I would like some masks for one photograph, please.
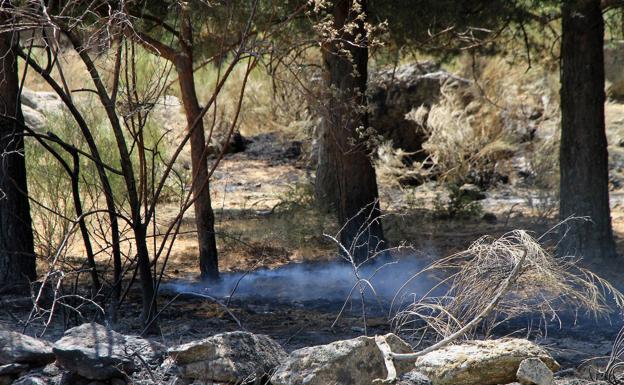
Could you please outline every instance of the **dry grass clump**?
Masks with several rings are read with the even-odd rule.
[[[521,264],[509,287],[479,324],[480,328],[471,328],[462,337],[473,338],[475,333],[482,332],[487,336],[497,325],[514,318],[539,314],[542,320],[559,320],[559,313],[565,309],[586,312],[594,316],[608,314],[611,300],[619,307],[624,306],[624,295],[606,281],[578,265],[575,260],[555,257],[541,246],[539,242],[526,231],[516,230],[495,239],[486,235],[476,241],[466,250],[435,262],[415,275],[412,280],[426,272],[441,271],[449,275],[423,296],[416,298],[395,316],[394,323],[397,330],[418,342],[426,333],[434,332],[441,340],[460,330],[471,321],[483,314],[487,307],[506,285],[517,266]],[[401,297],[405,293],[398,293],[394,303]]]
[[[399,153],[383,147],[379,150],[379,157],[376,166],[382,176],[399,179],[409,173],[408,178],[419,180],[434,179],[453,184],[473,183],[485,187],[502,180],[506,181],[514,177],[512,161],[519,153],[530,157],[529,172],[537,177],[541,170],[531,170],[532,165],[544,163],[538,157],[551,155],[539,151],[545,142],[557,141],[556,134],[559,120],[558,85],[554,72],[536,65],[529,71],[501,57],[495,57],[475,59],[468,57],[459,63],[461,76],[472,81],[469,87],[458,87],[451,82],[442,86],[440,100],[430,107],[420,106],[406,115],[406,119],[414,121],[424,130],[428,139],[422,146],[427,158],[423,161],[410,164],[404,160],[411,154]]]

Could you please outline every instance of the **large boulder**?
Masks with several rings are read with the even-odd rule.
[[[68,330],[62,338],[55,343],[53,349],[58,365],[85,378],[95,380],[105,380],[118,377],[122,377],[135,371],[145,362],[149,364],[159,360],[164,354],[165,349],[162,345],[139,337],[123,335],[96,323],[87,323]]]
[[[466,89],[470,82],[440,69],[438,65],[430,63],[411,63],[405,65],[373,72],[369,81],[368,89],[369,123],[375,130],[387,140],[392,140],[394,146],[409,152],[416,152],[422,150],[422,144],[427,138],[426,133],[422,126],[413,119],[405,116],[422,106],[429,108],[440,100],[441,88],[445,85],[457,88]]]
[[[504,338],[496,340],[476,341],[469,341],[461,344],[448,346],[419,357],[415,363],[416,369],[429,377],[434,385],[490,385],[510,383],[516,381],[516,374],[522,361],[528,358],[539,358],[551,371],[556,371],[559,367],[558,363],[553,359],[547,351],[526,339]]]
[[[259,335],[241,331],[218,334],[204,339],[187,343],[168,350],[169,355],[177,366],[180,377],[194,380],[230,383],[252,382],[269,374],[287,357],[287,353],[276,341],[265,335]]]
[[[272,385],[322,385],[333,384],[370,385],[374,379],[385,379],[387,375],[382,354],[377,345],[374,337],[362,336],[354,339],[338,341],[325,345],[303,348],[292,352],[286,361],[281,364],[271,379]],[[413,350],[408,344],[393,334],[389,334],[385,337],[393,352],[400,353],[409,353]],[[414,368],[410,362],[399,362],[396,366],[398,375],[402,375]]]
[[[23,363],[37,365],[44,365],[54,361],[54,355],[52,350],[52,346],[48,341],[40,340],[17,332],[1,330],[0,333],[0,364]]]

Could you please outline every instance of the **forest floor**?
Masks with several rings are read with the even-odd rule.
[[[193,231],[194,216],[191,209],[184,218],[181,233],[174,247],[165,283],[161,289],[159,321],[163,340],[170,345],[240,328],[274,337],[289,350],[356,336],[390,331],[392,326],[388,319],[390,295],[382,296],[382,305],[367,301],[367,318],[365,327],[358,298],[348,300],[348,290],[354,281],[345,265],[336,264],[336,245],[322,234],[335,234],[336,226],[331,217],[321,214],[311,206],[312,196],[310,163],[301,147],[306,145],[283,133],[269,132],[248,137],[251,141],[245,151],[226,155],[215,175],[211,186],[219,236],[220,264],[226,284],[201,286],[194,283],[197,275],[196,243]],[[438,218],[437,212],[446,192],[433,182],[409,189],[381,182],[380,197],[383,210],[391,214],[384,222],[384,230],[392,245],[405,240],[412,248],[402,256],[409,260],[407,275],[415,272],[429,261],[467,248],[472,242],[485,235],[498,236],[514,229],[528,229],[540,235],[557,223],[552,215],[556,207],[549,197],[511,182],[488,190],[481,204],[483,212],[494,215],[455,219]],[[537,340],[552,350],[555,357],[566,367],[577,365],[584,359],[608,354],[613,340],[622,322],[617,316],[611,321],[569,320],[559,328],[553,320],[547,334],[543,333]],[[624,256],[624,147],[620,147],[620,140],[624,138],[624,104],[608,104],[607,122],[611,156],[612,186],[612,217],[619,253]],[[0,316],[0,326],[20,330],[19,321],[28,317],[28,303],[6,301]],[[138,314],[139,293],[132,291],[121,312],[120,331],[136,332],[139,327]],[[590,268],[620,288],[624,287],[624,264],[620,262],[593,263]],[[520,322],[499,330],[500,334],[527,335],[527,325]],[[175,208],[164,205],[158,211],[159,224],[164,227],[174,216]],[[404,276],[392,272],[382,277],[389,291],[400,285]],[[62,322],[51,324],[44,337],[54,340],[62,333]],[[226,303],[231,314],[212,300],[189,292],[213,296]],[[31,331],[43,331],[38,323],[33,323]],[[432,282],[427,279],[419,284],[426,286]],[[233,286],[239,291],[230,296]],[[291,268],[295,262],[301,269]],[[322,275],[337,271],[337,275]]]

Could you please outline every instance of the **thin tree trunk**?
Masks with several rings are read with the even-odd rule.
[[[366,142],[359,136],[358,129],[367,129],[366,97],[368,49],[364,40],[354,44],[340,42],[346,40],[353,42],[353,36],[366,36],[363,20],[356,20],[357,28],[350,33],[343,32],[343,38],[324,47],[323,54],[326,87],[330,99],[326,102],[321,129],[316,185],[316,196],[320,206],[332,207],[337,211],[339,223],[342,228],[340,235],[340,241],[349,251],[358,263],[364,260],[383,243],[383,231],[378,219],[380,212],[378,200],[378,192],[375,171],[370,159]],[[353,2],[349,0],[338,0],[334,5],[334,25],[337,30],[343,30],[344,25],[354,22],[359,14],[353,11]],[[366,1],[360,1],[362,12],[366,13]]]
[[[19,37],[11,32],[0,34],[0,195],[0,287],[4,290],[16,290],[29,293],[28,282],[36,278],[36,262],[27,187],[23,133],[23,129],[20,124],[24,123],[19,97],[20,85],[19,87],[16,47]],[[0,13],[0,25],[9,22],[4,14]]]
[[[208,170],[204,126],[201,119],[192,131],[190,139],[193,180],[193,195],[195,199],[194,208],[199,247],[200,274],[202,279],[219,279],[218,258],[215,233],[215,218],[211,203],[209,183],[205,183],[208,179]],[[181,19],[181,32],[183,37],[182,52],[177,54],[175,60],[181,94],[189,130],[201,112],[196,93],[195,87],[193,65],[192,34],[188,10],[183,6]]]
[[[563,1],[562,42],[561,96],[562,126],[560,152],[560,218],[565,219],[571,216],[588,216],[592,221],[576,221],[572,223],[560,245],[560,251],[565,254],[582,256],[588,258],[615,257],[615,249],[611,224],[608,184],[608,158],[604,110],[605,97],[604,88],[605,81],[603,52],[604,34],[604,24],[599,0]]]
[[[154,286],[154,278],[151,271],[149,253],[147,245],[147,225],[142,221],[141,207],[132,163],[119,118],[114,105],[104,85],[95,65],[78,37],[70,32],[65,31],[86,67],[96,88],[100,100],[107,114],[116,141],[129,204],[132,218],[132,227],[135,238],[135,245],[137,249],[137,261],[142,291],[142,306],[141,319],[148,332],[155,332],[159,329],[154,317],[157,311],[156,293]]]

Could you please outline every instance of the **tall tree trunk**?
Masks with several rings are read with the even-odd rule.
[[[571,224],[560,246],[560,251],[565,254],[582,256],[588,258],[615,257],[615,250],[610,215],[608,181],[608,158],[604,110],[605,97],[604,88],[605,83],[603,51],[604,35],[604,23],[599,0],[571,0],[563,2],[562,41],[561,97],[562,125],[560,153],[560,216],[562,220],[571,216],[588,216],[592,221],[576,221]]]
[[[316,185],[316,197],[321,207],[332,207],[337,212],[339,223],[341,227],[340,240],[357,262],[365,260],[383,241],[383,231],[378,219],[380,212],[375,171],[368,153],[368,147],[358,132],[360,128],[367,128],[366,98],[368,49],[365,40],[354,42],[354,36],[367,36],[362,20],[357,18],[361,13],[353,10],[353,0],[337,0],[333,7],[334,27],[341,32],[341,37],[323,48],[323,59],[325,71],[325,81],[328,98],[325,107],[319,140],[319,152]],[[344,31],[346,25],[354,22],[358,27],[349,32]],[[366,12],[366,1],[359,1],[362,14]]]
[[[21,126],[24,122],[20,103],[17,58],[15,51],[18,38],[16,34],[9,32],[0,34],[0,149],[1,153],[0,162],[0,288],[28,292],[27,282],[36,278],[36,263],[29,203],[27,191],[24,145]],[[0,24],[5,24],[10,21],[0,11]]]
[[[194,208],[199,247],[200,274],[202,279],[219,279],[218,258],[215,233],[215,219],[212,207],[210,194],[205,136],[203,121],[201,119],[193,129],[190,138],[193,185]],[[176,55],[175,62],[188,128],[191,129],[195,121],[200,116],[201,110],[195,90],[193,63],[192,31],[187,6],[181,6],[181,17],[182,52]]]

